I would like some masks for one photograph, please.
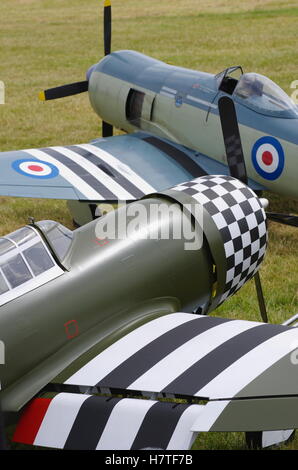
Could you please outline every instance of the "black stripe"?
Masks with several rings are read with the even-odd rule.
[[[91,450],[95,449],[102,434],[113,409],[117,403],[122,399],[120,398],[111,398],[92,396],[84,401],[77,415],[65,444],[64,449]]]
[[[166,449],[182,414],[190,405],[161,402],[158,402],[150,408],[147,413],[139,430],[131,447],[131,450],[138,450],[150,447],[151,448]]]
[[[143,140],[147,142],[160,150],[169,156],[177,162],[182,167],[191,174],[193,178],[195,178],[207,175],[207,173],[196,163],[190,158],[187,154],[176,147],[164,141],[152,136],[146,137]]]
[[[182,324],[174,328],[160,336],[145,346],[130,357],[112,371],[96,385],[102,387],[121,388],[126,388],[147,371],[166,356],[191,339],[200,334],[220,324],[231,320],[222,318],[206,317],[199,319],[194,316],[194,320]]]
[[[253,349],[267,340],[291,328],[280,325],[272,325],[265,324],[259,325],[241,333],[227,341],[212,351],[197,362],[164,388],[161,392],[168,393],[172,393],[192,395],[198,392],[213,379],[235,362]],[[220,394],[220,390],[217,392]]]
[[[104,159],[93,154],[89,151],[77,146],[70,146],[66,148],[68,148],[76,153],[80,154],[84,158],[92,163],[105,172],[117,182],[121,186],[130,193],[136,198],[141,198],[146,194],[143,192],[130,181],[127,179],[120,173],[106,162]]]
[[[96,178],[92,175],[85,169],[75,162],[62,154],[56,150],[49,148],[44,148],[39,150],[41,150],[54,158],[63,164],[77,175],[83,180],[87,183],[95,190],[100,193],[105,200],[118,200],[118,197],[113,193],[104,185]]]

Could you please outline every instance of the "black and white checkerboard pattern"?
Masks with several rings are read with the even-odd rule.
[[[266,252],[267,242],[266,214],[258,198],[252,190],[245,185],[241,181],[230,176],[221,176],[207,175],[179,185],[172,189],[185,192],[190,195],[208,211],[220,232],[223,240],[227,263],[226,285],[220,303],[236,292],[247,281],[257,272]]]

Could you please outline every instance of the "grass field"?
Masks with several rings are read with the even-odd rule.
[[[90,107],[87,94],[47,103],[38,102],[37,95],[41,89],[84,79],[86,70],[101,58],[103,53],[102,32],[102,2],[95,0],[0,0],[0,49],[1,53],[0,78],[6,85],[6,104],[0,106],[0,151],[6,150],[86,142],[100,135],[101,123]],[[202,2],[191,0],[164,0],[160,2],[152,0],[113,0],[113,49],[134,49],[173,64],[216,73],[230,65],[242,64],[245,71],[259,72],[274,80],[290,95],[290,83],[298,78],[298,46],[297,31],[298,7],[296,1],[244,0],[209,0]],[[298,311],[298,267],[298,230],[269,223],[270,242],[268,253],[261,272],[270,321],[278,324]],[[0,198],[0,235],[5,234],[27,223],[28,217],[32,215],[36,219],[55,219],[72,228],[72,222],[64,202],[58,201]],[[260,319],[252,281],[218,310],[217,315],[256,320]],[[194,445],[194,449],[244,449],[243,434],[227,434],[202,435]],[[298,213],[298,201],[267,195],[271,202],[270,209]],[[284,448],[298,450],[298,436],[292,443]]]

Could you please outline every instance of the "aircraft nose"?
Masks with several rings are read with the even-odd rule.
[[[89,81],[92,73],[93,72],[96,65],[97,64],[95,64],[91,66],[88,70],[86,74],[86,80]]]

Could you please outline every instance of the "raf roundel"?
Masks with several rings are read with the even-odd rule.
[[[44,179],[53,178],[58,176],[59,172],[58,168],[54,165],[50,163],[38,160],[20,159],[22,160],[17,160],[12,163],[12,166],[14,170],[23,175],[34,178]]]
[[[255,169],[259,175],[268,180],[274,180],[278,178],[281,174],[284,168],[284,161],[285,163],[284,153],[283,149],[280,143],[276,138],[269,136],[264,136],[256,141],[252,149],[252,161]]]

